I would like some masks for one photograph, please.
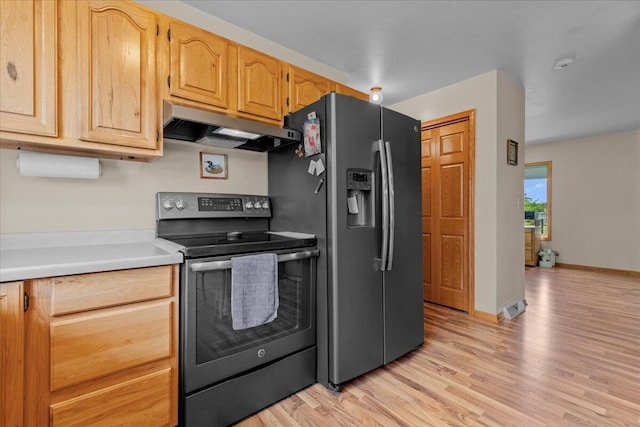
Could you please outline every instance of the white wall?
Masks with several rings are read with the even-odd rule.
[[[183,143],[165,143],[163,157],[151,163],[143,163],[101,159],[102,176],[97,180],[21,177],[15,163],[19,151],[1,149],[0,154],[0,233],[50,232],[104,230],[155,229],[155,193],[159,191],[172,191],[242,193],[266,195],[268,191],[266,154],[239,150],[228,150]],[[228,180],[201,179],[199,168],[199,151],[228,154]]]
[[[497,243],[498,281],[496,307],[498,311],[507,303],[524,296],[524,264],[523,199],[525,123],[525,97],[524,90],[499,71],[498,75],[497,132],[497,233]],[[518,166],[507,165],[507,139],[518,141]]]
[[[540,144],[527,145],[525,151],[526,162],[552,161],[552,240],[542,244],[559,252],[558,262],[578,265],[636,271],[640,271],[640,131],[634,131]]]
[[[524,257],[523,250],[509,253],[510,247],[523,246],[522,227],[522,208],[517,209],[514,188],[506,185],[498,186],[498,178],[515,179],[522,174],[521,167],[509,170],[505,165],[506,159],[506,136],[524,142],[524,94],[496,70],[391,106],[395,110],[425,121],[472,109],[476,109],[475,196],[475,234],[474,238],[475,266],[474,278],[475,284],[475,309],[486,313],[499,313],[506,297],[524,296],[524,274],[511,275],[512,267],[523,269]],[[516,236],[499,227],[499,219],[506,220],[512,214],[517,215],[520,233]],[[508,230],[512,229],[516,221],[509,219]],[[498,125],[502,120],[510,121],[511,125]],[[523,289],[519,295],[514,295],[516,289]],[[522,180],[518,185],[522,195]],[[499,269],[498,256],[502,256]]]

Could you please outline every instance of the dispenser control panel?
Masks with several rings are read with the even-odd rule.
[[[374,227],[375,198],[373,190],[374,188],[374,176],[373,171],[364,169],[347,169],[347,227],[350,228]]]
[[[373,173],[370,171],[348,170],[347,183],[347,189],[354,190],[362,190],[369,191],[372,189],[372,185]]]

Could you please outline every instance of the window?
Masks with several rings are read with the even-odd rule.
[[[524,183],[525,209],[525,226],[535,226],[540,228],[539,232],[542,240],[551,240],[551,231],[552,217],[551,213],[552,161],[546,161],[545,162],[527,163],[525,165]]]

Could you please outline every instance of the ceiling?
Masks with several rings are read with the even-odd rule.
[[[640,129],[640,1],[322,1],[238,1],[184,0],[190,5],[346,73],[348,85],[365,92],[372,86],[382,86],[385,105],[391,105],[498,68],[526,90],[526,143],[545,142]],[[553,69],[555,60],[572,57],[574,64],[559,71]]]

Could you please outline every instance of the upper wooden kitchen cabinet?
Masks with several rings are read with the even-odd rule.
[[[193,101],[211,106],[225,109],[229,108],[229,42],[225,39],[201,29],[182,22],[171,19],[166,35],[169,42],[169,73],[166,84],[170,96]]]
[[[56,95],[57,67],[57,2],[45,0],[1,0],[0,5],[0,62],[2,66],[0,74],[0,130],[37,135],[55,136],[57,132],[57,99]]]
[[[282,104],[282,64],[279,60],[244,46],[237,45],[237,108],[238,112],[266,119],[272,122],[282,122],[283,117]]]
[[[335,88],[336,93],[345,95],[349,96],[366,101],[369,101],[369,97],[368,94],[363,93],[347,86],[343,85],[339,83],[336,83],[336,90]]]
[[[23,405],[24,345],[24,318],[23,299],[24,287],[23,282],[13,282],[9,283],[0,283],[0,422],[0,426],[21,426],[23,422]]]
[[[132,2],[102,1],[77,1],[77,23],[78,65],[80,85],[81,113],[81,140],[155,150],[159,143],[159,113],[160,103],[157,98],[156,75],[156,45],[159,30],[155,13]]]
[[[335,90],[336,83],[330,80],[318,75],[291,65],[289,65],[287,74],[288,88],[287,102],[288,108],[288,112],[294,112],[318,100],[324,95],[329,93]]]
[[[4,148],[98,157],[149,161],[162,155],[160,137],[160,106],[156,76],[157,14],[133,2],[107,1],[0,0],[2,69],[1,76],[0,147]]]

